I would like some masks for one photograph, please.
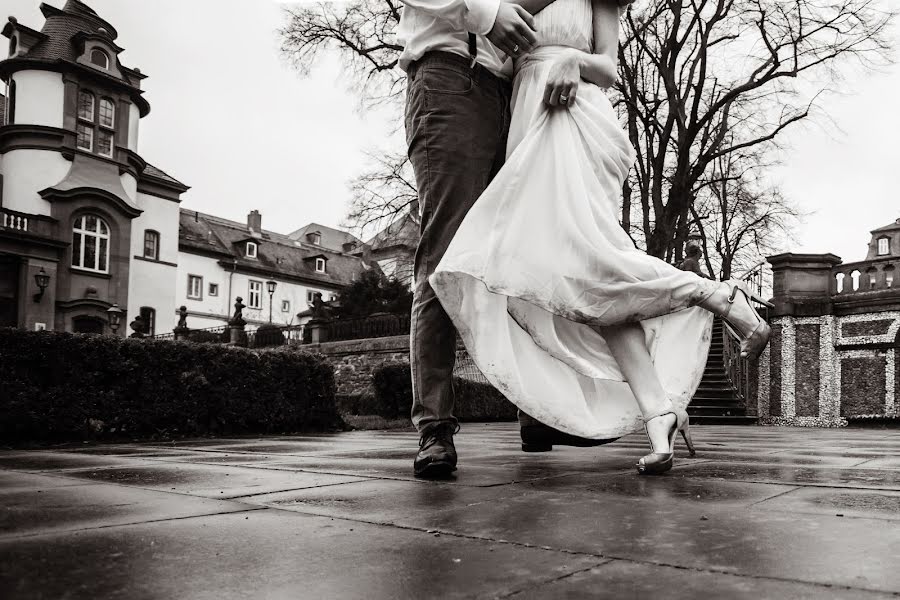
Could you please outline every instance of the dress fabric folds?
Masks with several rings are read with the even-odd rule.
[[[594,327],[640,322],[659,379],[674,405],[684,409],[698,387],[708,357],[713,315],[696,305],[715,290],[715,283],[638,251],[618,222],[620,189],[634,161],[634,151],[604,90],[582,81],[575,102],[567,108],[548,108],[543,102],[544,86],[552,61],[569,47],[587,51],[592,47],[591,0],[558,0],[536,16],[540,45],[516,63],[507,162],[468,214],[429,281],[458,330],[472,359],[492,384],[522,410],[546,424],[572,434],[595,439],[618,437],[642,427],[642,414],[604,338]]]

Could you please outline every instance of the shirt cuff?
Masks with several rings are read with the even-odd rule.
[[[465,17],[465,24],[469,32],[481,35],[485,35],[493,28],[499,8],[501,0],[465,0],[468,11]]]

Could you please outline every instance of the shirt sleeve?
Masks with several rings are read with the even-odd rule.
[[[454,29],[481,35],[487,34],[493,27],[499,8],[501,0],[402,0],[406,6],[416,9],[449,22]]]

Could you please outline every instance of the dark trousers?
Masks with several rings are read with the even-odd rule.
[[[471,66],[471,59],[449,53],[431,52],[409,67],[405,124],[410,159],[416,178],[421,214],[421,235],[415,257],[414,292],[411,321],[410,357],[413,395],[412,421],[419,430],[438,422],[455,422],[452,377],[456,354],[456,330],[428,282],[468,211],[503,164],[509,127],[511,84],[478,65]]]

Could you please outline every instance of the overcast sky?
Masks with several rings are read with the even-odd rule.
[[[153,110],[142,122],[139,149],[144,158],[193,188],[183,196],[182,206],[243,222],[251,209],[261,210],[264,228],[287,233],[312,221],[337,227],[343,221],[348,202],[347,182],[367,164],[365,152],[383,145],[390,125],[384,115],[359,115],[356,98],[347,92],[338,61],[326,58],[308,79],[301,78],[280,58],[276,31],[283,22],[283,4],[272,0],[86,0],[89,5],[118,29],[123,64],[141,69],[149,78],[142,83]],[[821,105],[841,128],[824,123],[796,129],[785,139],[790,145],[783,168],[773,174],[790,198],[812,213],[796,231],[796,243],[785,249],[800,252],[834,252],[848,262],[864,258],[870,230],[900,219],[900,109],[900,66],[895,65],[880,74],[864,76],[850,71],[840,86],[843,95],[828,97]],[[3,0],[3,9],[26,25],[40,30],[43,23],[38,0]],[[63,6],[65,0],[49,0],[55,6]]]

